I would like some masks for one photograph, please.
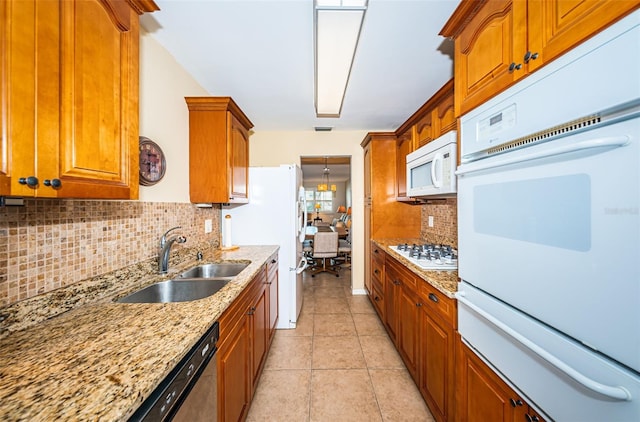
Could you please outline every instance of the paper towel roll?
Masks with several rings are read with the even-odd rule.
[[[232,227],[231,215],[225,215],[224,224],[224,241],[223,246],[228,248],[232,246],[232,237],[231,233]]]

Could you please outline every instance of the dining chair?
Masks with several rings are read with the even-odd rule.
[[[312,258],[317,259],[322,259],[322,266],[312,271],[311,276],[314,277],[316,273],[324,272],[328,272],[334,275],[339,278],[339,273],[335,268],[327,266],[327,259],[332,259],[337,257],[338,253],[338,233],[333,231],[325,232],[318,231],[314,236]]]

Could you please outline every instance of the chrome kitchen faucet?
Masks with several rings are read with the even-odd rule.
[[[160,240],[160,251],[158,259],[158,266],[160,274],[166,274],[168,271],[168,267],[170,251],[171,247],[174,242],[181,243],[185,243],[187,239],[183,235],[178,236],[174,236],[168,239],[167,240],[167,235],[173,230],[181,228],[181,226],[176,226],[166,231],[162,236]]]

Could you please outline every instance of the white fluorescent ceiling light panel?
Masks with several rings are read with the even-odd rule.
[[[315,103],[317,117],[339,117],[364,17],[368,0],[315,0],[315,7]]]

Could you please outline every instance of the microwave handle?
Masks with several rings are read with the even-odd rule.
[[[432,161],[431,172],[431,177],[434,188],[441,188],[442,186],[443,174],[442,176],[443,170],[443,165],[444,157],[442,153],[435,153]],[[440,168],[437,172],[436,168]]]
[[[462,166],[456,171],[456,175],[462,175],[479,171],[503,166],[552,156],[562,154],[597,148],[615,148],[627,145],[630,141],[629,137],[625,135],[615,136],[598,138],[581,141],[573,144],[549,149],[517,157],[504,159],[490,163],[482,162],[472,163]]]

